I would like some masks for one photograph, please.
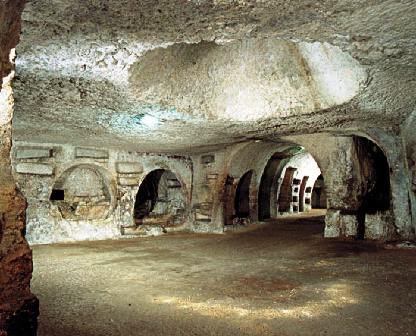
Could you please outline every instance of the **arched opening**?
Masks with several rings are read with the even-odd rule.
[[[250,186],[253,173],[254,172],[250,171],[244,174],[240,179],[236,189],[235,200],[234,198],[235,218],[249,218],[250,214]]]
[[[98,167],[86,164],[83,164],[72,167],[63,173],[54,184],[50,196],[51,203],[57,206],[62,218],[70,220],[94,220],[105,219],[109,214],[111,206],[111,197],[109,183]]]
[[[261,178],[258,196],[258,216],[259,220],[265,220],[269,219],[274,215],[276,215],[275,211],[273,211],[277,200],[277,180],[279,177],[279,168],[281,165],[283,159],[288,156],[283,153],[275,153],[269,160],[265,168]]]
[[[362,240],[365,236],[365,229],[366,215],[376,214],[378,212],[387,212],[390,208],[391,200],[390,169],[388,161],[384,153],[379,146],[367,138],[361,137],[354,137],[354,142],[358,157],[360,161],[360,175],[363,182],[363,190],[361,204],[358,210],[357,215],[358,226],[357,231],[357,237]]]
[[[278,208],[279,212],[289,212],[290,210],[292,199],[292,190],[294,182],[294,175],[297,169],[293,167],[288,167],[285,171],[283,180],[281,184],[278,201]]]
[[[326,209],[327,206],[326,193],[323,175],[321,175],[323,174],[319,175],[314,184],[312,190],[311,201],[311,205],[313,209]]]
[[[149,173],[142,182],[137,193],[134,209],[134,217],[136,225],[158,225],[164,227],[177,225],[183,223],[185,215],[186,202],[186,198],[183,190],[183,186],[175,174],[168,170],[162,169],[158,169]]]
[[[312,189],[315,179],[321,174],[321,170],[312,155],[306,152],[303,147],[297,146],[293,146],[281,152],[276,152],[268,161],[263,172],[260,184],[258,197],[259,203],[259,208],[258,212],[260,221],[276,217],[284,214],[304,212],[309,212],[312,208]]]
[[[306,211],[310,209],[310,198],[306,197],[307,193],[306,186],[309,179],[309,176],[304,176],[302,179],[301,186],[300,184],[299,199],[299,211],[302,212]]]
[[[225,181],[224,192],[223,205],[224,203],[224,225],[231,225],[233,224],[234,214],[234,207],[235,207],[233,203],[234,187],[234,178],[230,176],[227,176]]]

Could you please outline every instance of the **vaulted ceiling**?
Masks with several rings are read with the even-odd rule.
[[[415,108],[416,86],[416,7],[413,1],[374,0],[370,1],[331,0],[323,1],[277,1],[185,0],[181,1],[91,0],[83,1],[40,0],[28,2],[24,11],[21,41],[17,49],[15,92],[14,136],[16,140],[125,148],[138,151],[169,152],[190,152],[249,139],[278,139],[283,135],[373,127],[378,127],[388,132],[398,132],[402,123]]]

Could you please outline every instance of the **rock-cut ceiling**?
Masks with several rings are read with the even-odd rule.
[[[276,139],[283,135],[352,128],[379,127],[387,131],[397,132],[403,122],[412,111],[416,94],[416,42],[415,5],[413,1],[255,1],[132,1],[89,0],[85,1],[38,0],[28,2],[24,11],[21,41],[17,48],[15,98],[14,136],[16,140],[113,147],[152,152],[189,152],[253,138]]]

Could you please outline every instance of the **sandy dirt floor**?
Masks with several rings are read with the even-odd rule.
[[[322,239],[323,221],[322,213],[315,212],[312,217],[299,216],[271,221],[267,224],[255,225],[244,232],[228,232],[223,235],[174,234],[157,237],[34,247],[34,272],[32,288],[40,300],[39,336],[146,335],[369,335],[416,335],[416,250],[385,249],[383,245],[366,242]]]

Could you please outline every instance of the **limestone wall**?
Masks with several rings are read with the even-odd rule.
[[[24,237],[25,223],[25,200],[17,188],[11,170],[10,158],[12,119],[14,108],[12,81],[14,74],[14,48],[18,42],[20,30],[20,17],[25,1],[21,0],[14,1],[0,1],[0,8],[0,135],[0,278],[0,336],[18,336],[35,335],[36,331],[38,308],[37,300],[30,292],[30,283],[32,271],[32,254]]]
[[[13,161],[14,171],[18,184],[28,201],[27,218],[27,238],[31,244],[38,244],[71,241],[117,238],[121,236],[121,228],[134,226],[133,212],[136,195],[140,185],[148,173],[156,169],[166,169],[174,173],[180,181],[187,201],[190,202],[192,183],[192,163],[184,157],[171,157],[164,155],[148,154],[51,144],[33,144],[17,142],[13,150]]]

